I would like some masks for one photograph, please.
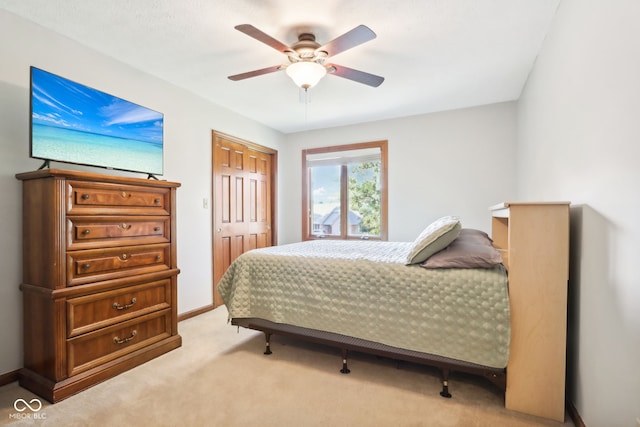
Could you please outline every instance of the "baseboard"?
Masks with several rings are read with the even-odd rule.
[[[190,318],[195,317],[201,314],[211,311],[215,308],[213,304],[206,306],[187,312],[178,315],[178,322],[189,319]]]
[[[584,422],[580,416],[572,401],[567,400],[566,402],[566,406],[569,416],[573,422],[573,424],[577,427],[586,427],[585,423]]]
[[[9,384],[18,380],[18,375],[19,370],[14,371],[3,374],[0,374],[0,386],[3,386]]]

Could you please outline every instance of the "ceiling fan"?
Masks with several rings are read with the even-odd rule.
[[[229,76],[230,80],[237,81],[278,71],[285,70],[298,86],[306,91],[315,85],[328,73],[373,87],[377,87],[384,81],[383,77],[331,63],[326,63],[327,59],[345,51],[375,38],[376,34],[370,29],[364,25],[360,25],[327,43],[321,46],[317,41],[314,34],[306,32],[299,35],[297,42],[290,46],[284,44],[249,24],[244,24],[234,27],[239,31],[287,55],[289,63]]]

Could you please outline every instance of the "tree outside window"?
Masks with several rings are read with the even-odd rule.
[[[356,235],[380,237],[382,229],[381,224],[381,195],[382,191],[380,181],[381,161],[371,161],[369,162],[357,163],[348,165],[348,203],[349,211],[354,213],[357,218],[358,224],[358,229]],[[351,216],[348,216],[348,224],[352,220]]]

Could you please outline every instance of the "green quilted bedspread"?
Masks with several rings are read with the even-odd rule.
[[[237,258],[228,269],[218,285],[218,290],[226,305],[230,318],[258,318],[356,337],[392,346],[446,357],[496,368],[506,368],[509,353],[510,317],[506,270],[501,266],[491,269],[426,269],[416,265],[404,265],[412,243],[369,241],[311,241],[248,251]]]

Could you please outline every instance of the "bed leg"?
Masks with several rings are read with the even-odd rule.
[[[265,355],[269,355],[273,353],[271,351],[270,348],[270,341],[271,333],[265,332],[266,347],[264,353]]]
[[[343,366],[341,370],[339,371],[343,374],[348,374],[351,372],[350,371],[347,366],[347,362],[348,350],[346,349],[342,349],[342,358]]]
[[[453,396],[449,393],[448,388],[448,383],[449,369],[443,369],[442,372],[442,382],[443,388],[441,392],[440,393],[441,396],[445,398],[450,398]]]

